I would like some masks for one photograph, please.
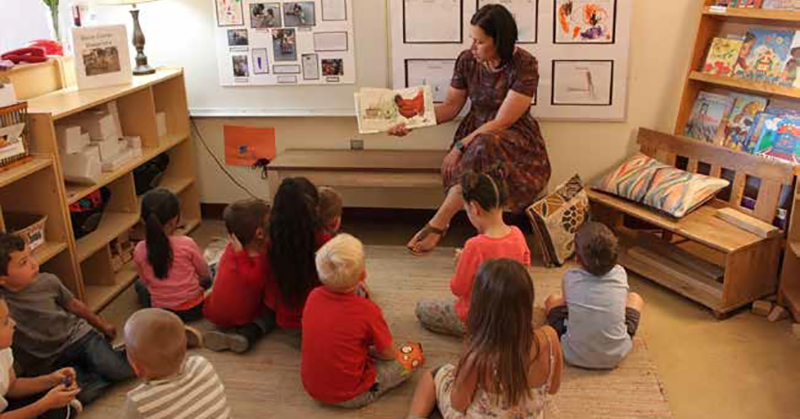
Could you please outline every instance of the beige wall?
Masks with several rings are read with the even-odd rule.
[[[673,130],[677,109],[696,32],[701,0],[632,0],[634,4],[631,41],[627,121],[622,123],[541,122],[553,169],[552,187],[577,172],[586,180],[594,178],[635,150],[634,135],[636,127],[642,126],[669,132]],[[392,138],[382,135],[359,136],[354,118],[205,118],[196,120],[205,142],[221,160],[223,155],[222,125],[229,124],[275,127],[278,151],[287,148],[348,148],[350,138],[364,138],[366,148],[386,149],[445,148],[451,140],[456,124],[418,131],[403,139]],[[344,191],[346,206],[433,207],[441,197],[441,191]],[[234,185],[214,162],[202,144],[197,143],[202,201],[208,203],[225,203],[248,195]],[[255,194],[264,197],[268,196],[267,182],[251,169],[228,167],[229,172]]]

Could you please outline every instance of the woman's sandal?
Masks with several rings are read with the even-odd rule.
[[[446,234],[449,226],[442,229],[437,228],[432,226],[429,223],[419,231],[416,236],[415,244],[420,242],[426,239],[429,235],[433,234],[440,235],[439,240],[433,248],[423,251],[416,251],[411,247],[407,248],[411,254],[415,256],[424,256],[428,254],[436,247]]]

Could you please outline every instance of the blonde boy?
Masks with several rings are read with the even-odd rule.
[[[304,309],[302,324],[303,332],[301,374],[304,387],[311,397],[322,403],[350,408],[362,407],[372,402],[384,393],[405,381],[411,375],[397,359],[397,354],[391,334],[380,309],[373,301],[358,295],[359,285],[365,278],[365,258],[363,246],[359,240],[349,234],[340,234],[328,242],[317,252],[316,265],[322,286],[313,290],[309,296]],[[370,347],[374,345],[374,353],[370,355]]]
[[[127,393],[125,419],[196,417],[215,419],[229,418],[231,411],[227,404],[224,387],[213,367],[204,357],[196,355],[186,358],[187,340],[184,324],[176,314],[163,309],[150,308],[137,311],[125,323],[124,334],[128,359],[137,376],[143,379],[144,383]]]

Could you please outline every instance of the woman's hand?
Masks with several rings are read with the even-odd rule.
[[[403,123],[396,125],[389,129],[388,134],[391,136],[403,137],[410,133],[412,130],[406,127],[407,126]]]
[[[450,151],[445,157],[442,164],[441,169],[442,176],[446,179],[452,179],[452,177],[460,159],[462,153],[458,149],[453,147]]]

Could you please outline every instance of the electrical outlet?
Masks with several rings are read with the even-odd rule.
[[[353,150],[363,150],[364,148],[364,141],[360,139],[351,139],[350,142],[350,149]]]

